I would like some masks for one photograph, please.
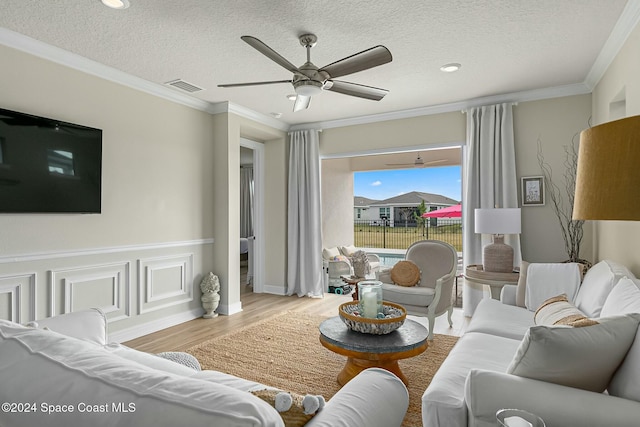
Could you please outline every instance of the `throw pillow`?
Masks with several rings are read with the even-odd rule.
[[[415,286],[420,280],[420,271],[418,267],[414,262],[407,260],[403,260],[396,263],[391,270],[391,279],[393,283],[400,286],[407,287]]]
[[[519,279],[517,284],[516,295],[516,305],[519,307],[526,307],[525,303],[526,289],[527,271],[529,266],[529,262],[522,261],[520,266]]]
[[[596,264],[587,271],[575,299],[575,306],[589,317],[600,317],[602,309],[608,295],[621,278],[626,277],[634,277],[632,273],[625,267],[612,261],[604,260]]]
[[[351,246],[343,246],[339,248],[339,249],[343,256],[352,257],[358,250],[354,245],[349,245]]]
[[[532,326],[526,333],[506,373],[519,376],[596,392],[603,392],[607,387],[614,373],[625,357],[635,338],[640,320],[640,314],[631,314],[622,316],[600,319],[600,324],[579,328],[544,326]]]
[[[601,312],[601,316],[611,316],[636,312],[640,312],[640,289],[634,280],[624,277],[612,289],[604,303]]]
[[[541,305],[536,311],[534,317],[534,323],[537,325],[562,325],[574,327],[581,327],[594,325],[599,322],[588,318],[579,310],[569,302],[566,293],[558,296],[550,298],[541,304]]]
[[[340,254],[338,247],[332,247],[330,248],[324,248],[323,251],[323,259],[328,260],[332,260],[335,256],[339,256]]]
[[[302,427],[320,410],[325,406],[325,399],[321,396],[312,395],[308,394],[304,396],[293,393],[285,392],[278,390],[266,389],[264,390],[251,391],[251,393],[270,404],[278,411],[284,422],[286,427]]]
[[[339,255],[332,258],[333,261],[343,261],[349,263],[350,263],[350,261],[348,257],[341,255]]]

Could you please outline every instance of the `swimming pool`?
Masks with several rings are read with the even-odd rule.
[[[378,255],[380,259],[381,267],[392,267],[399,261],[403,259],[404,259],[404,253],[376,253],[376,255]]]

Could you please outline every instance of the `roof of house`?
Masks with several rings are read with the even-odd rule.
[[[379,201],[375,201],[370,205],[404,205],[408,206],[413,205],[418,205],[423,201],[427,204],[450,205],[454,205],[460,202],[442,195],[414,191],[410,192]]]
[[[371,204],[375,204],[379,202],[378,200],[375,200],[360,196],[355,196],[354,199],[354,206],[357,207],[361,207],[370,206]]]

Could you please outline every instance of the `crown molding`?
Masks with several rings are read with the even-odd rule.
[[[591,89],[584,83],[574,84],[516,92],[473,99],[452,103],[429,106],[378,114],[320,122],[302,124],[292,126],[289,131],[312,129],[326,129],[394,120],[459,111],[466,112],[467,109],[480,106],[507,102],[516,103],[591,93]]]
[[[592,90],[593,90],[615,58],[631,33],[640,21],[640,0],[629,0],[617,22],[586,77],[585,84]]]

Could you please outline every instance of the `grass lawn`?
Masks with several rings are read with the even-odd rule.
[[[397,227],[389,227],[365,225],[354,225],[354,243],[356,247],[401,249],[406,249],[414,242],[427,239],[438,240],[446,242],[452,245],[458,252],[462,252],[462,230],[460,224],[454,224],[423,228],[395,226]]]

